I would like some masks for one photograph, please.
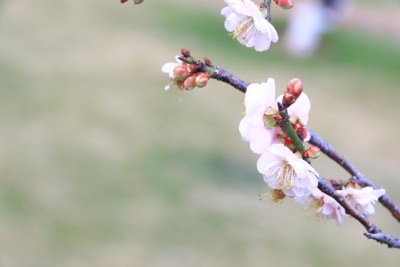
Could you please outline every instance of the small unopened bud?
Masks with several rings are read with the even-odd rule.
[[[277,5],[284,9],[289,9],[293,7],[293,4],[291,0],[274,0]]]
[[[210,67],[214,67],[211,60],[207,57],[204,58],[204,63],[208,66]]]
[[[183,57],[188,58],[186,57],[190,57],[190,51],[184,48],[182,50],[181,48],[181,53]]]
[[[293,125],[296,133],[301,140],[303,140],[308,136],[308,132],[305,126],[303,125],[299,122],[298,122]]]
[[[306,158],[310,158],[314,159],[320,156],[321,152],[319,147],[315,146],[312,146],[308,148],[304,153],[304,157]]]
[[[175,78],[175,80],[180,81],[184,80],[185,79],[190,76],[192,71],[191,70],[190,65],[185,64],[183,65],[179,65],[173,70],[173,74]]]
[[[287,92],[295,97],[296,100],[301,94],[303,90],[303,86],[301,80],[297,78],[292,78],[294,79],[290,80],[287,86]]]
[[[283,98],[282,102],[285,106],[286,108],[292,105],[296,100],[296,98],[291,94],[287,92],[285,92]]]
[[[124,3],[128,1],[129,0],[120,0],[120,3]]]
[[[184,89],[189,90],[193,89],[193,87],[194,89],[196,85],[195,83],[196,77],[197,76],[193,75],[191,76],[190,76],[184,80],[183,85]]]
[[[294,150],[295,148],[294,144],[290,137],[286,137],[284,140],[284,145],[291,150]]]
[[[208,73],[199,73],[196,77],[195,81],[195,85],[198,87],[203,87],[207,85],[209,78],[209,77]]]

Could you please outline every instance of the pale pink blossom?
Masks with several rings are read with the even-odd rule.
[[[277,103],[282,101],[283,96],[279,96],[275,101],[275,79],[269,78],[266,83],[257,84],[257,83],[250,84],[247,88],[245,99],[246,114],[239,124],[239,130],[243,140],[250,143],[250,147],[253,152],[257,154],[262,154],[274,143],[278,143],[277,134],[281,133],[280,128],[276,125],[271,125],[266,119],[267,115],[272,115],[278,113]],[[298,119],[305,127],[308,121],[308,114],[310,110],[310,102],[308,96],[303,92],[293,105],[288,108],[288,113],[291,121],[294,122]],[[304,141],[309,141],[310,136],[308,133]]]
[[[221,15],[225,16],[226,18],[224,25],[226,30],[231,33],[233,38],[238,40],[239,42],[247,47],[254,47],[255,50],[261,52],[269,49],[271,42],[277,43],[278,39],[278,35],[274,27],[265,19],[265,15],[261,12],[259,7],[250,0],[225,0],[225,4],[229,5],[221,10]]]
[[[335,219],[338,226],[342,224],[343,218],[346,214],[344,208],[334,199],[328,195],[324,193],[317,188],[312,191],[312,192],[308,197],[304,198],[296,198],[296,201],[306,206],[307,207],[311,207],[316,208],[316,214],[321,217],[325,219]]]
[[[282,144],[273,144],[266,152],[262,154],[257,163],[258,171],[263,174],[264,180],[272,189],[278,189],[283,191],[286,196],[293,197],[305,197],[311,194],[318,184],[317,173],[310,164],[309,164],[296,154]]]
[[[342,190],[337,190],[337,193],[345,197],[346,199],[352,207],[367,216],[374,214],[375,210],[373,206],[378,199],[380,197],[386,193],[384,189],[374,189],[370,186],[362,188],[356,188],[349,186]]]

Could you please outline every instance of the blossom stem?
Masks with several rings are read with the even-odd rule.
[[[287,108],[282,104],[278,102],[278,106],[280,115],[282,118],[282,122],[280,126],[282,130],[283,131],[289,136],[292,141],[294,146],[295,146],[296,151],[298,151],[301,153],[305,152],[305,149],[302,141],[297,134],[292,125],[290,122],[289,117],[287,110]]]
[[[271,20],[270,12],[271,8],[271,0],[265,0],[262,5],[266,8],[266,12],[265,19],[270,22]]]

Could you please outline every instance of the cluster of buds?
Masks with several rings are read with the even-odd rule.
[[[184,63],[182,64],[177,66],[173,71],[174,79],[178,87],[188,90],[190,90],[196,87],[203,87],[207,85],[209,79],[209,75],[206,71],[206,73],[202,72],[197,72],[197,68],[195,64],[188,64]]]
[[[292,78],[294,79],[290,80],[287,86],[287,89],[284,94],[282,103],[287,107],[291,106],[297,99],[301,94],[303,90],[303,86],[301,80],[297,78]]]
[[[178,59],[178,63],[168,63],[163,66],[163,71],[169,73],[171,79],[171,83],[179,89],[182,90],[190,90],[196,87],[200,88],[206,86],[210,77],[210,74],[214,72],[215,68],[212,64],[210,60],[207,58],[204,59],[204,63],[194,59],[190,54],[189,50],[185,49],[181,49],[181,55]],[[168,89],[169,85],[165,88]]]
[[[275,3],[279,6],[284,9],[289,9],[293,7],[293,4],[291,0],[274,0]]]

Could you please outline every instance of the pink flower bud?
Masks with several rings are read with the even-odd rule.
[[[184,48],[182,48],[181,51],[182,56],[186,57],[184,58],[190,57],[190,51]]]
[[[207,73],[199,73],[196,77],[195,81],[195,85],[198,87],[203,87],[207,85],[209,78],[209,74]]]
[[[301,80],[297,78],[292,78],[294,79],[290,80],[287,86],[287,92],[295,97],[296,100],[301,94],[303,90],[303,86]]]
[[[296,100],[296,98],[291,94],[287,92],[286,91],[283,97],[283,100],[282,101],[286,108],[287,107],[288,107],[292,105]]]
[[[191,75],[193,76],[190,76],[184,80],[183,85],[184,89],[189,90],[193,89],[196,85],[195,83],[196,79],[196,75]]]
[[[279,6],[284,9],[289,9],[293,7],[293,4],[291,0],[274,0],[278,6]]]
[[[308,148],[304,153],[304,157],[309,158],[315,159],[316,158],[320,156],[321,152],[319,147],[315,146],[312,146]]]
[[[173,74],[175,78],[177,81],[181,81],[185,79],[190,76],[191,72],[189,65],[185,64],[183,65],[179,65],[173,70]]]
[[[308,135],[308,132],[305,126],[303,125],[298,121],[293,125],[293,126],[297,135],[298,135],[300,139],[304,140]]]

